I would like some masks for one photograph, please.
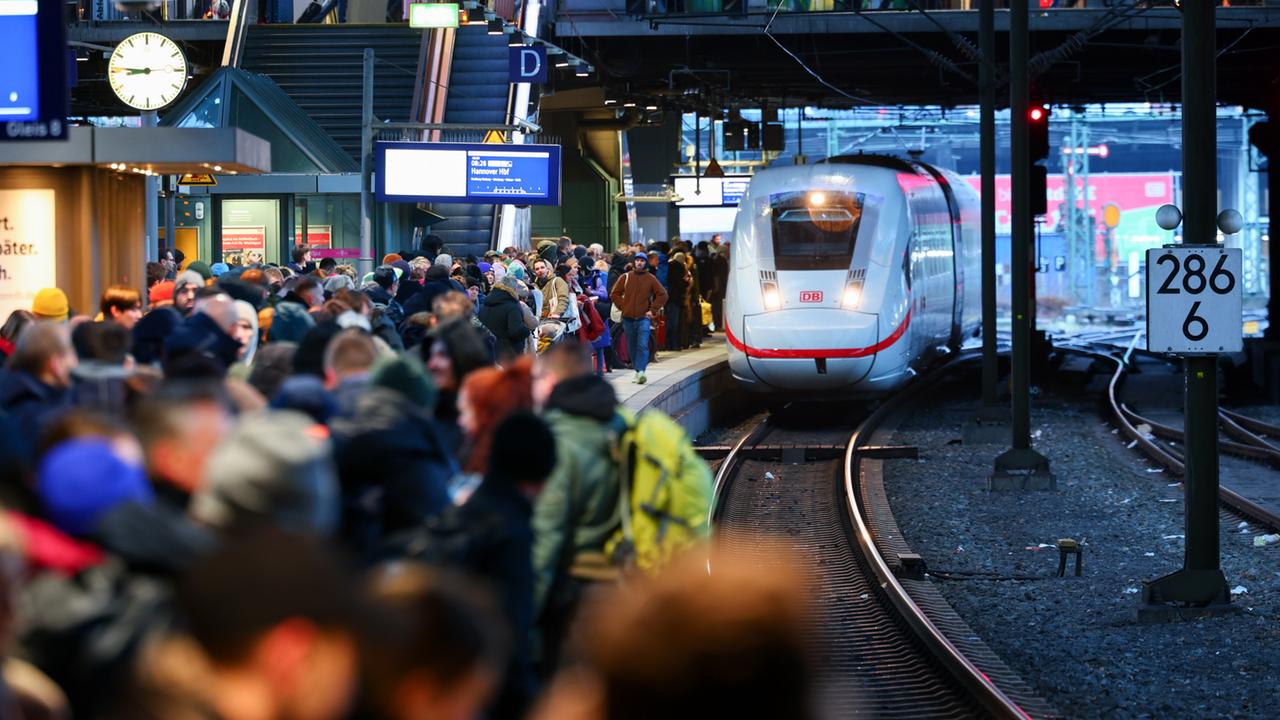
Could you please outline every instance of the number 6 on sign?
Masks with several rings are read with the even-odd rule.
[[[1147,251],[1147,346],[1150,351],[1194,355],[1236,352],[1242,350],[1242,309],[1239,279],[1242,265],[1241,249],[1212,246],[1169,246]]]

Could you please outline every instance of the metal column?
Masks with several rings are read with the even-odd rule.
[[[374,202],[372,187],[373,159],[373,116],[374,50],[366,47],[363,54],[363,89],[361,135],[361,183],[360,206],[361,215],[360,228],[360,256],[358,260],[358,274],[362,277],[373,270],[373,224]]]
[[[1027,108],[1029,103],[1028,76],[1028,0],[1010,0],[1010,65],[1012,232],[1011,242],[1012,270],[1012,427],[1011,449],[995,459],[994,472],[987,482],[990,489],[1053,489],[1056,485],[1046,458],[1031,448],[1029,395],[1030,383],[1031,298],[1030,257],[1033,223],[1030,202],[1030,164]]]
[[[980,7],[979,61],[981,217],[981,269],[982,355],[982,393],[979,407],[962,432],[965,444],[986,443],[1003,443],[1008,431],[1010,410],[999,401],[999,358],[997,353],[995,210],[996,137],[995,122],[996,84],[994,13],[995,0],[982,0]]]
[[[147,262],[159,260],[158,225],[158,211],[159,177],[155,175],[150,175],[145,178],[144,194],[145,192],[144,207],[145,216],[144,225],[144,255]],[[158,114],[154,111],[142,112],[142,127],[147,128],[158,127]],[[167,241],[170,247],[175,247],[173,237],[168,237]]]
[[[1220,568],[1218,508],[1219,473],[1217,415],[1218,411],[1217,356],[1184,357],[1185,419],[1185,549],[1183,569],[1143,585],[1143,602],[1152,606],[1171,602],[1193,607],[1226,606],[1231,601],[1225,578]],[[1210,2],[1190,2],[1182,4],[1182,75],[1183,245],[1215,245],[1217,230],[1215,8]]]
[[[982,415],[1001,420],[1007,420],[1007,414],[999,404],[997,391],[998,377],[998,361],[996,345],[996,307],[995,188],[996,158],[995,105],[996,101],[994,7],[996,0],[982,0],[980,8],[980,50],[982,58],[979,68],[980,104],[981,239],[981,287],[983,354],[982,387]]]

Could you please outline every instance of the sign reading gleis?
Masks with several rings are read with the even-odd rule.
[[[56,286],[55,192],[51,189],[29,189],[25,190],[0,190],[0,323],[4,322],[15,309],[30,310],[35,296],[39,289]]]

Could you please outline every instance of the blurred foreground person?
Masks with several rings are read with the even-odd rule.
[[[223,546],[218,552],[193,566],[179,587],[178,600],[188,629],[206,663],[201,680],[179,694],[162,693],[137,715],[149,717],[214,717],[223,720],[327,720],[345,717],[357,689],[359,626],[373,612],[358,591],[359,586],[333,549],[310,537],[273,530],[260,529]],[[202,705],[213,712],[197,710]]]
[[[385,605],[400,612],[408,627],[394,641],[372,649],[368,670],[369,716],[389,720],[469,720],[479,717],[499,678],[503,664],[505,636],[483,595],[478,595],[456,577],[439,574],[415,563],[397,562],[385,565],[374,573],[372,584],[375,597]],[[497,718],[520,717],[511,715],[493,715]]]
[[[65,325],[46,322],[36,322],[23,332],[7,365],[7,372],[0,376],[0,408],[11,416],[19,432],[19,446],[30,451],[43,428],[64,411],[69,403],[68,390],[72,382],[72,370],[76,367],[78,360]]]
[[[805,639],[806,582],[790,569],[804,563],[790,558],[744,560],[715,554],[710,575],[705,555],[693,554],[654,577],[603,595],[585,611],[582,638],[585,667],[564,672],[534,720],[699,720],[709,718],[809,720],[813,717],[813,653]]]

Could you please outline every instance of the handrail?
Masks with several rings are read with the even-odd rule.
[[[240,67],[242,63],[248,27],[258,15],[258,6],[259,0],[239,0],[233,3],[221,64],[224,67]]]

